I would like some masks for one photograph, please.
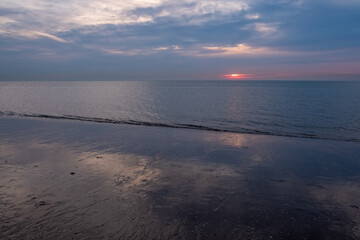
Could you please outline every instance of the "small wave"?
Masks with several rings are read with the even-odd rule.
[[[233,132],[228,130],[227,130],[208,127],[199,125],[187,124],[170,124],[162,123],[148,122],[132,120],[117,120],[104,118],[88,117],[72,115],[65,115],[61,116],[44,114],[30,114],[26,113],[6,112],[0,112],[0,116],[13,116],[18,117],[41,118],[51,119],[64,120],[70,120],[81,121],[101,123],[122,124],[132,125],[147,126],[163,127],[178,128],[190,129],[207,130],[212,131]]]
[[[4,112],[0,111],[0,116],[32,118],[41,118],[61,120],[69,120],[91,122],[102,123],[117,124],[121,124],[143,126],[161,127],[174,128],[189,129],[222,132],[240,133],[247,134],[265,135],[278,136],[288,137],[307,138],[329,140],[345,141],[352,142],[360,142],[360,139],[349,138],[333,137],[325,137],[312,134],[302,133],[297,134],[289,133],[278,133],[247,129],[245,128],[237,128],[236,130],[230,129],[224,129],[192,124],[174,123],[175,124],[162,123],[150,122],[131,120],[117,120],[104,118],[88,117],[72,115],[65,115],[61,116],[55,115],[41,114],[19,113],[10,111]]]

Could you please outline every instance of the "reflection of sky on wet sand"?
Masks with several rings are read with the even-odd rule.
[[[1,231],[5,238],[19,238],[37,236],[56,239],[65,238],[115,238],[152,239],[261,239],[271,236],[277,239],[306,237],[310,239],[320,239],[331,235],[335,239],[356,239],[359,235],[360,190],[359,183],[359,144],[351,143],[234,134],[187,130],[77,123],[73,122],[27,120],[2,118],[0,128],[0,177]]]

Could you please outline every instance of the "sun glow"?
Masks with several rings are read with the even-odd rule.
[[[232,73],[233,74],[229,74],[223,75],[228,79],[245,79],[251,77],[251,75],[250,74],[246,74]]]

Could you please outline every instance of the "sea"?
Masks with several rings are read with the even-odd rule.
[[[0,82],[0,117],[11,117],[39,118],[73,120],[117,124],[123,124],[192,129],[214,131],[310,138],[360,142],[360,82],[356,81],[210,81],[195,80],[191,81],[48,81]]]

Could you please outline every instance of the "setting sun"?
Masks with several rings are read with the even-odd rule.
[[[234,73],[233,74],[229,74],[223,75],[228,79],[245,79],[250,77],[252,75],[248,74],[244,74]]]

